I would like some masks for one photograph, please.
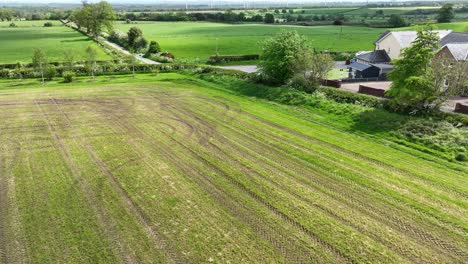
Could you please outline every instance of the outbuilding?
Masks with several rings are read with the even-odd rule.
[[[350,70],[351,73],[353,73],[353,77],[356,78],[375,78],[379,77],[380,73],[380,69],[374,65],[366,64],[358,62],[353,62],[348,66]]]

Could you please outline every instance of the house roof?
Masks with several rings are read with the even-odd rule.
[[[371,64],[374,66],[383,70],[388,70],[393,69],[393,65],[389,64],[381,64],[377,63],[375,64]]]
[[[377,50],[370,52],[362,53],[356,56],[356,60],[357,59],[371,63],[383,63],[390,62],[391,60],[391,58],[390,58],[385,50]]]
[[[379,37],[375,43],[376,44],[384,39],[390,35],[393,35],[395,38],[399,43],[401,48],[405,48],[411,45],[411,44],[417,37],[417,31],[391,31],[386,34],[382,36]],[[432,32],[438,33],[437,34],[440,40],[444,38],[452,32],[452,30],[433,30]]]
[[[456,32],[452,32],[450,33],[444,37],[439,41],[439,45],[443,46],[447,44],[454,43],[468,43],[468,33]]]
[[[455,60],[459,61],[463,61],[468,60],[468,43],[450,43],[452,44],[447,44],[441,49],[448,49],[450,53],[451,53]]]
[[[373,67],[372,65],[360,63],[358,62],[354,62],[352,63],[348,66],[348,67],[362,71],[367,69]]]

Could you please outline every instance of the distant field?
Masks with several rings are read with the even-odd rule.
[[[147,23],[139,22],[141,23],[131,25],[122,23],[117,24],[117,28],[126,32],[131,26],[136,26],[142,29],[146,37],[151,40],[157,40],[161,45],[162,49],[174,53],[177,58],[198,58],[205,59],[216,53],[216,44],[218,38],[218,50],[221,55],[259,54],[261,51],[261,47],[260,43],[266,38],[282,30],[295,30],[306,37],[310,46],[318,50],[343,51],[350,51],[371,50],[373,46],[373,41],[386,29],[376,29],[364,27],[338,26],[315,26],[311,27],[295,26],[277,26],[258,24],[251,24],[233,25],[217,23],[191,23],[187,22],[171,23],[159,22]]]
[[[468,190],[467,167],[460,163],[454,163],[386,141],[365,132],[340,128],[341,124],[334,124],[337,116],[353,115],[358,108],[365,114],[373,109],[341,105],[333,113],[313,108],[291,107],[233,93],[230,87],[172,73],[157,75],[98,77],[93,83],[84,78],[73,84],[48,83],[44,88],[36,80],[0,81],[0,262],[5,263],[410,263],[466,263],[468,256],[467,224]]]
[[[9,27],[10,22],[0,22],[0,63],[14,63],[18,62],[27,63],[31,62],[31,58],[34,48],[43,48],[49,58],[49,61],[63,61],[62,50],[68,48],[75,50],[77,60],[82,60],[85,54],[85,50],[88,45],[92,45],[98,48],[98,59],[101,60],[111,59],[112,58],[108,55],[91,40],[87,37],[67,27],[63,26],[57,21],[53,21],[54,27],[47,28],[43,26],[46,21],[12,21],[19,27],[13,28]]]
[[[459,32],[467,32],[468,34],[468,21],[463,21],[465,22],[460,22],[442,23],[438,23],[432,24],[432,27],[435,29],[448,29]],[[424,25],[417,25],[415,26],[408,27],[402,28],[398,28],[394,30],[416,30],[422,27]]]

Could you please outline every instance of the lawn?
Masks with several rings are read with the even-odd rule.
[[[19,62],[26,63],[30,63],[34,48],[40,48],[44,49],[48,57],[49,61],[63,61],[63,49],[74,49],[77,60],[84,60],[86,47],[90,45],[95,46],[98,50],[98,60],[105,60],[112,58],[105,53],[103,49],[99,48],[91,39],[67,27],[63,26],[57,21],[53,22],[54,27],[42,27],[46,21],[13,21],[18,27],[14,28],[8,27],[10,22],[0,22],[0,63],[15,63]]]
[[[146,38],[150,40],[155,40],[159,42],[163,50],[172,52],[178,58],[199,58],[204,60],[210,56],[215,54],[217,45],[219,54],[226,55],[257,54],[261,52],[261,42],[266,38],[282,30],[295,30],[306,37],[310,46],[318,50],[343,51],[343,52],[350,51],[373,50],[373,42],[386,29],[375,29],[366,27],[338,26],[315,26],[311,27],[295,26],[278,26],[259,24],[247,24],[235,25],[216,23],[209,23],[181,22],[177,23],[153,22],[140,22],[136,24],[117,23],[117,28],[122,31],[126,32],[130,27],[135,26],[141,28]]]
[[[468,257],[467,231],[468,183],[466,166],[404,148],[357,131],[342,129],[340,124],[333,124],[333,114],[311,108],[286,106],[235,93],[230,86],[173,73],[154,75],[99,77],[93,82],[83,79],[68,85],[52,82],[43,87],[36,80],[0,81],[0,247],[1,259],[7,263],[31,262],[36,263],[207,263],[356,263],[360,262],[401,263],[463,263]],[[352,112],[343,111],[342,116],[352,116]],[[372,109],[355,106],[364,112]]]

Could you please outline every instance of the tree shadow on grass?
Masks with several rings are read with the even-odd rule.
[[[409,121],[414,118],[406,115],[395,113],[390,112],[384,109],[378,108],[373,108],[363,112],[354,117],[354,123],[350,129],[363,132],[370,134],[376,134],[388,132],[396,131],[403,127]]]

